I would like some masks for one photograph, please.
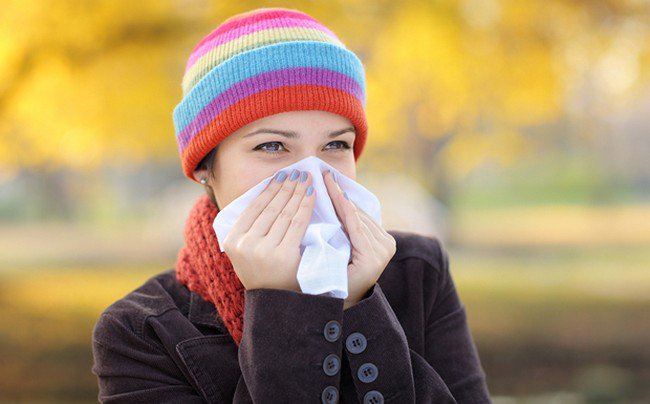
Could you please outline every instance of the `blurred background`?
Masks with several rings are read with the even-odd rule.
[[[153,275],[174,266],[188,209],[204,189],[182,175],[171,114],[182,95],[180,82],[188,55],[197,42],[230,15],[258,7],[279,6],[299,8],[325,23],[363,60],[367,73],[369,140],[358,165],[358,181],[378,195],[382,203],[384,227],[438,236],[450,252],[450,268],[464,304],[495,403],[638,403],[650,400],[650,21],[650,1],[644,0],[432,0],[228,1],[206,0],[4,0],[0,1],[0,344],[0,402],[94,402],[97,394],[96,379],[91,373],[91,329],[102,310]]]

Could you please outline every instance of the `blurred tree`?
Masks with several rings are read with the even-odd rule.
[[[0,67],[0,167],[5,176],[20,168],[30,170],[40,178],[42,198],[47,201],[46,208],[66,217],[70,216],[73,193],[64,191],[69,185],[61,169],[88,170],[103,164],[141,164],[149,160],[168,160],[177,156],[177,147],[173,139],[171,112],[180,95],[180,79],[184,66],[183,54],[189,54],[196,38],[213,27],[214,15],[232,12],[231,7],[221,2],[147,1],[134,2],[103,0],[83,2],[72,0],[52,0],[48,1],[4,1],[0,15],[0,55],[4,62]]]
[[[0,8],[0,172],[6,177],[20,168],[31,170],[53,184],[43,189],[61,189],[60,176],[51,173],[62,167],[85,171],[103,164],[123,165],[178,159],[171,114],[181,95],[180,81],[187,56],[197,41],[228,16],[253,8],[278,5],[302,9],[328,24],[364,62],[367,70],[370,135],[367,151],[361,162],[375,170],[404,170],[417,177],[444,202],[448,200],[446,184],[451,176],[462,176],[489,158],[506,165],[540,148],[553,136],[539,136],[540,131],[572,111],[581,113],[579,121],[589,126],[589,110],[606,108],[612,101],[633,98],[636,84],[649,82],[648,2],[629,0],[519,2],[515,0],[406,0],[401,2],[378,0],[261,2],[257,1],[221,2],[202,0],[144,1],[4,0]],[[582,125],[578,131],[560,134],[565,137],[591,132]],[[54,191],[48,198],[60,201],[67,193]]]
[[[416,1],[403,2],[383,24],[371,44],[369,68],[369,109],[377,161],[374,169],[404,169],[417,177],[445,203],[449,199],[447,184],[450,176],[463,176],[489,158],[505,165],[544,149],[545,143],[553,140],[551,125],[561,119],[572,104],[590,102],[579,98],[585,89],[573,87],[610,46],[621,39],[612,39],[612,33],[620,33],[620,27],[632,24],[635,28],[625,43],[634,43],[636,47],[627,49],[646,56],[641,70],[647,73],[650,49],[640,33],[647,32],[649,9],[633,1],[613,2],[609,1],[577,2],[572,1],[526,2],[504,0]],[[626,84],[632,89],[633,82],[649,82],[640,73]],[[559,136],[590,136],[584,130],[573,133],[560,132]],[[575,57],[583,59],[579,67],[575,66]]]

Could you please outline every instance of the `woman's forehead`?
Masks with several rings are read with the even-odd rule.
[[[238,129],[238,134],[242,137],[247,137],[255,133],[263,132],[268,130],[269,133],[280,132],[284,132],[290,134],[286,137],[299,137],[302,132],[309,130],[309,133],[313,133],[313,129],[328,134],[337,131],[347,130],[356,131],[349,119],[339,115],[325,111],[315,110],[311,111],[293,111],[276,114],[265,117],[252,122]]]

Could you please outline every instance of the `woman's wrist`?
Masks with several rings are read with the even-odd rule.
[[[344,306],[344,310],[355,305],[370,295],[372,288],[369,288],[369,289],[359,297],[353,297],[349,296],[349,297],[345,299]]]
[[[352,302],[347,300],[344,302],[343,309],[344,310],[345,310],[353,306],[359,302]]]

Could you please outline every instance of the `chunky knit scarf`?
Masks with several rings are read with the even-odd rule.
[[[205,300],[213,303],[235,342],[239,346],[243,331],[243,323],[245,288],[234,271],[230,260],[225,252],[221,252],[218,243],[212,224],[219,210],[210,200],[207,195],[202,195],[195,203],[192,208],[185,224],[185,245],[179,252],[176,265],[176,276],[179,282],[198,294]]]

